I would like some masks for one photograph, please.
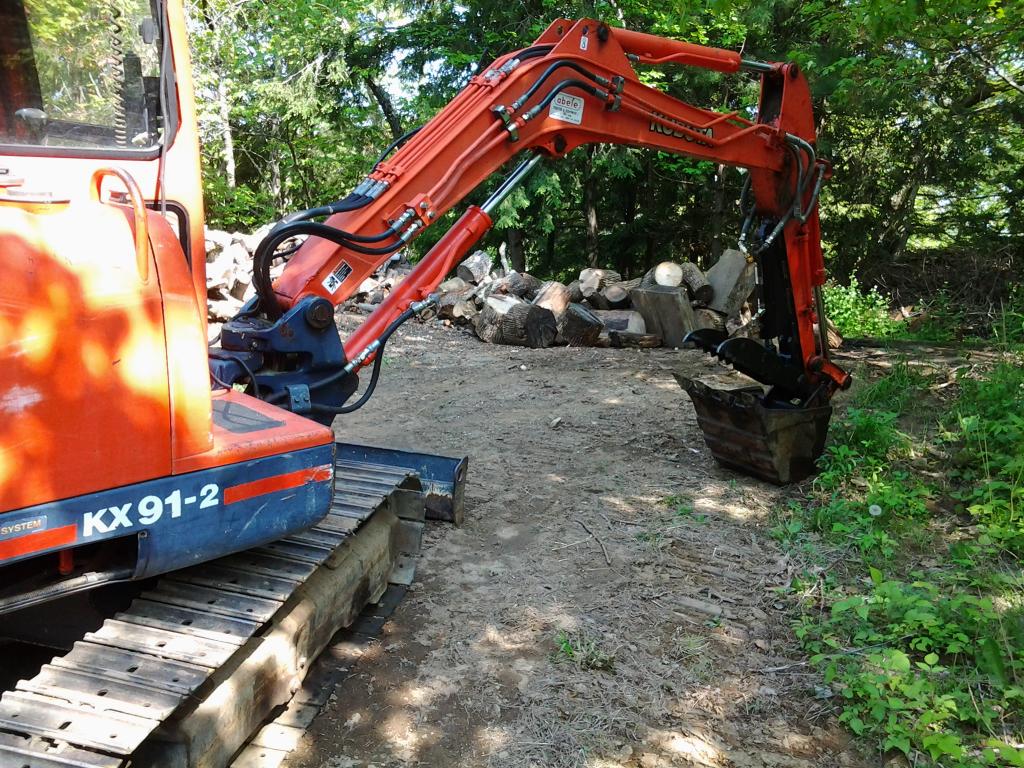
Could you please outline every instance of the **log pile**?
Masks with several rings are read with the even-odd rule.
[[[728,250],[706,273],[692,262],[663,261],[642,275],[628,280],[612,269],[586,268],[572,282],[542,281],[529,273],[513,271],[503,259],[497,265],[493,256],[480,249],[461,261],[452,277],[440,284],[437,317],[447,325],[469,326],[484,342],[544,348],[552,345],[626,347],[681,346],[688,332],[709,327],[733,335],[757,337],[758,329],[748,304],[755,287],[754,267],[740,251]],[[210,322],[224,321],[234,316],[252,296],[252,254],[273,225],[268,225],[250,234],[206,230],[207,284]],[[346,305],[369,313],[407,276],[412,266],[394,257],[360,285]],[[276,278],[284,268],[284,254],[271,265],[271,277]],[[286,252],[301,244],[299,240],[281,244],[279,252]]]
[[[707,274],[692,262],[662,262],[638,278],[628,279],[611,269],[587,268],[573,282],[541,281],[530,274],[504,270],[484,251],[474,252],[457,267],[456,276],[439,285],[441,296],[438,315],[445,323],[472,326],[478,337],[487,342],[542,347],[558,344],[573,346],[647,347],[662,346],[680,347],[689,331],[704,328],[751,333],[748,301],[754,289],[754,268],[739,251],[727,251]]]

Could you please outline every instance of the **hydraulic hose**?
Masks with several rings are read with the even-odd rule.
[[[510,105],[511,112],[517,111],[540,89],[547,80],[557,69],[565,67],[573,70],[601,86],[608,87],[612,84],[609,79],[599,75],[570,60],[558,60],[551,64],[527,90]]]
[[[423,124],[410,130],[389,144],[385,150],[381,154],[375,162],[375,166],[383,161],[394,151],[403,145],[423,128]]]
[[[253,257],[253,278],[260,309],[273,320],[280,316],[280,309],[272,299],[273,288],[269,272],[270,263],[275,256],[276,247],[282,242],[296,235],[311,235],[328,240],[358,253],[369,255],[389,255],[405,246],[405,242],[400,240],[381,247],[368,247],[355,241],[351,234],[327,225],[305,220],[299,220],[277,226],[259,245]],[[363,242],[375,242],[397,235],[392,229],[370,239],[364,237]]]
[[[424,303],[419,303],[412,306],[396,318],[384,331],[381,335],[363,354],[375,354],[370,380],[365,390],[358,400],[352,404],[337,407],[316,403],[311,404],[312,412],[340,415],[351,413],[360,408],[368,402],[374,391],[378,381],[383,361],[385,347],[388,340],[398,327],[415,315],[424,308]],[[310,391],[321,388],[338,380],[354,370],[353,364],[360,358],[357,357],[355,361],[351,361],[345,368],[320,380],[309,384]]]
[[[561,81],[550,90],[539,103],[523,114],[522,120],[531,120],[546,108],[547,108],[557,95],[568,88],[577,88],[587,93],[603,100],[608,98],[608,92],[593,86],[586,82],[578,79],[567,79]]]

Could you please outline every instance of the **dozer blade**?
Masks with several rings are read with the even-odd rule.
[[[804,407],[766,402],[760,386],[749,386],[728,390],[716,389],[698,380],[675,374],[680,385],[691,397],[706,444],[717,461],[723,465],[780,485],[802,480],[815,472],[817,460],[823,451],[832,410],[830,406]]]

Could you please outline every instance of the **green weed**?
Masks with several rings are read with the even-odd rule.
[[[851,277],[849,284],[845,286],[832,282],[825,285],[823,289],[823,296],[828,317],[835,325],[843,336],[852,337],[888,338],[897,333],[904,325],[900,322],[890,318],[887,300],[874,288],[866,292],[862,290],[856,278]]]
[[[799,640],[842,703],[841,719],[854,733],[876,740],[879,749],[901,751],[916,764],[933,764],[949,768],[991,765],[1024,766],[1024,581],[1017,558],[1024,553],[1024,370],[1009,363],[959,381],[960,394],[954,407],[938,412],[939,435],[904,433],[897,425],[898,415],[927,397],[927,379],[901,364],[857,395],[854,406],[838,419],[809,499],[789,504],[770,534],[788,549],[842,546],[849,555],[842,569],[817,582],[818,592],[794,627]],[[960,506],[961,516],[935,521],[958,534],[938,545],[946,550],[934,552],[937,534],[929,530],[938,498]],[[934,455],[952,455],[952,466],[926,475],[906,459],[923,453],[927,440]],[[927,567],[923,570],[913,552],[928,549]],[[964,515],[974,519],[971,528],[963,527]]]
[[[556,637],[556,660],[569,661],[581,669],[612,671],[614,667],[614,654],[607,653],[600,649],[596,640],[588,638],[581,633],[571,633],[564,631],[559,631]]]

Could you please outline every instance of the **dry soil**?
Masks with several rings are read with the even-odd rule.
[[[816,675],[803,665],[790,629],[790,606],[783,594],[796,568],[769,537],[772,510],[785,501],[782,490],[717,467],[704,445],[690,402],[671,373],[734,375],[697,351],[529,348],[484,345],[464,330],[433,324],[407,326],[389,345],[379,390],[368,406],[335,424],[340,439],[471,456],[465,524],[459,528],[437,524],[427,534],[416,584],[288,760],[291,768],[353,768],[357,766],[590,766],[594,768],[710,766],[811,768],[872,765],[849,746]]]

